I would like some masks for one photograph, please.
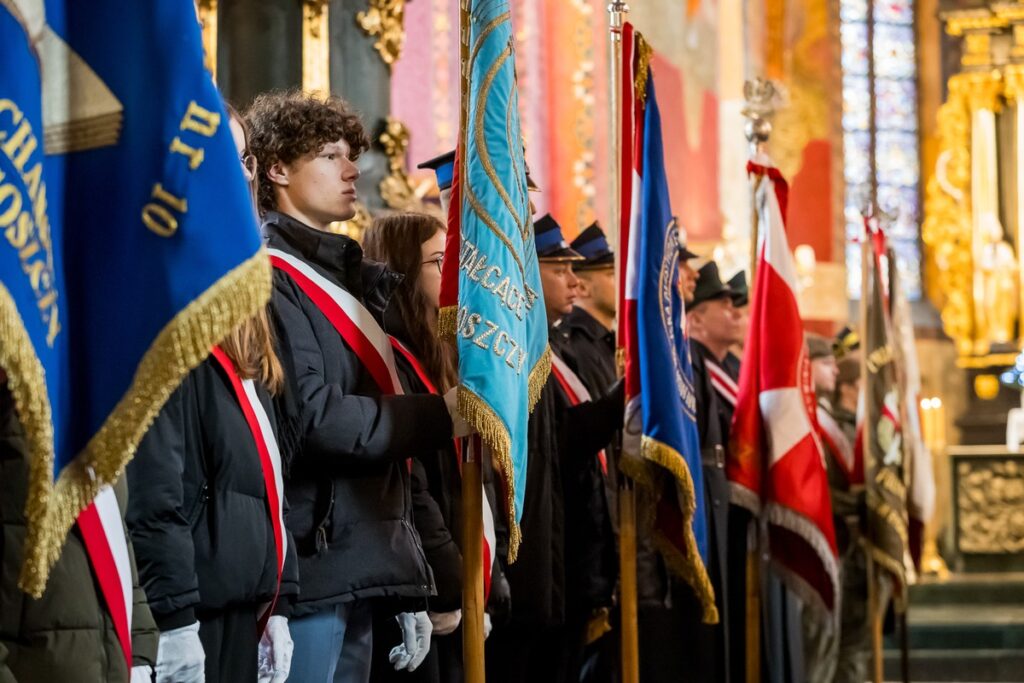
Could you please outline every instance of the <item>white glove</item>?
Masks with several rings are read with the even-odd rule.
[[[294,645],[290,635],[287,618],[282,616],[270,616],[258,647],[258,683],[285,683],[289,675]]]
[[[148,665],[140,665],[132,667],[131,672],[130,683],[152,683],[153,677],[153,669]]]
[[[461,438],[474,434],[476,431],[460,414],[458,410],[457,397],[457,387],[452,387],[443,397],[452,421],[453,438]]]
[[[440,613],[431,612],[427,614],[433,627],[432,633],[438,635],[447,635],[455,631],[461,622],[461,609],[457,609],[453,611]]]
[[[432,628],[431,622],[426,612],[418,612],[414,613],[401,613],[396,617],[403,634],[403,642],[391,650],[389,654],[389,660],[397,670],[415,671],[429,653]]]
[[[205,683],[205,653],[199,637],[199,624],[196,622],[191,625],[171,630],[160,634],[159,638],[156,671],[156,683]]]
[[[484,639],[486,640],[489,636],[492,631],[493,626],[491,618],[489,613],[484,612],[483,619],[483,623]]]

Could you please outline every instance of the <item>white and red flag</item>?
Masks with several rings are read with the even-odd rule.
[[[755,206],[759,226],[757,266],[750,308],[750,333],[742,365],[727,470],[734,502],[749,509],[767,522],[770,557],[792,589],[802,598],[833,612],[838,598],[838,563],[829,489],[822,448],[815,429],[816,404],[810,376],[810,367],[797,300],[796,271],[786,236],[785,225],[788,185],[769,159],[762,155],[748,163],[748,173],[755,188]]]

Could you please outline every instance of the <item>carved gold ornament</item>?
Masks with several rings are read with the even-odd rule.
[[[961,552],[995,554],[1018,553],[1024,551],[1024,463],[1020,459],[986,460],[978,462],[960,462],[957,469],[958,545]]]
[[[389,173],[380,181],[379,188],[382,199],[389,208],[402,211],[424,211],[424,206],[411,183],[406,169],[405,156],[409,145],[410,133],[404,123],[393,117],[387,117],[384,130],[378,139],[388,160]]]
[[[391,68],[401,54],[405,38],[404,29],[404,10],[405,0],[370,0],[368,10],[357,13],[356,20],[359,25],[369,36],[377,38],[374,46],[383,61]]]

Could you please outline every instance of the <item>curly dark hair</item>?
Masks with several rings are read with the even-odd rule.
[[[369,140],[359,117],[343,99],[333,96],[322,97],[294,90],[263,93],[256,98],[245,114],[251,129],[250,148],[258,163],[258,202],[260,213],[276,209],[274,187],[267,176],[267,171],[277,162],[289,164],[302,157],[319,152],[323,145],[343,139],[349,144],[352,161],[369,148]]]

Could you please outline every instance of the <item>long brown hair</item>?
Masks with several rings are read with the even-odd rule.
[[[404,323],[409,340],[432,380],[443,393],[456,384],[457,376],[454,350],[450,344],[438,338],[436,329],[438,310],[427,301],[419,286],[419,279],[423,261],[421,245],[440,231],[446,230],[444,224],[432,216],[416,213],[400,213],[377,218],[363,236],[364,253],[370,258],[386,264],[389,269],[404,276],[404,280],[395,293],[393,300]]]
[[[239,325],[219,345],[233,362],[241,378],[259,381],[273,394],[278,394],[284,386],[284,371],[275,349],[273,332],[270,323],[266,306],[253,317]],[[245,121],[231,105],[227,104],[229,115],[240,124],[244,134],[246,150],[249,146],[249,130]],[[250,185],[255,204],[255,179]]]

